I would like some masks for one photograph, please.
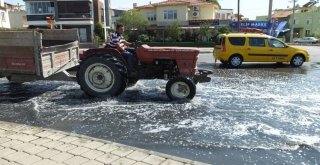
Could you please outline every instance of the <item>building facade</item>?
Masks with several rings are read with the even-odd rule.
[[[104,25],[104,0],[23,0],[26,4],[27,16],[27,20],[30,28],[47,28],[48,23],[46,17],[53,16],[55,24],[55,28],[62,29],[78,29],[79,32],[80,42],[93,42],[94,38],[94,27],[95,23],[99,22]]]
[[[141,13],[149,22],[149,25],[153,25],[161,28],[169,25],[174,22],[178,22],[182,26],[194,26],[193,22],[208,22],[212,21],[216,19],[216,14],[219,9],[218,5],[208,2],[205,0],[166,0],[166,1],[140,6],[135,7],[134,9]]]
[[[320,7],[313,6],[318,2],[314,1],[310,1],[302,6],[303,7],[297,7],[295,10],[294,19],[292,19],[293,12],[293,8],[283,9],[278,9],[273,11],[272,18],[273,21],[279,21],[277,22],[286,21],[289,23],[284,27],[290,29],[291,29],[293,25],[293,37],[295,38],[311,36],[316,35],[320,35]],[[266,20],[269,18],[266,16],[257,16],[255,19],[259,21]],[[285,36],[287,41],[289,41],[290,33],[286,33]]]
[[[300,10],[294,14],[294,32],[295,37],[305,37],[317,35],[320,35],[320,7],[314,7],[307,10]],[[292,21],[289,21],[289,26],[291,27],[292,25]],[[292,14],[289,19],[291,20],[292,18]]]

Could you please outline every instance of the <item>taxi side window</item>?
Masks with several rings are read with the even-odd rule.
[[[285,45],[281,42],[275,39],[268,39],[268,42],[270,47],[281,48],[285,48]]]
[[[245,45],[245,37],[229,37],[229,42],[233,45],[237,46],[241,46]]]
[[[249,38],[249,46],[264,47],[265,47],[265,39],[263,38]]]

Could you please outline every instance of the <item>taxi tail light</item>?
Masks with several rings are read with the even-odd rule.
[[[221,47],[223,52],[227,52],[226,51],[225,39],[223,39],[221,43]]]

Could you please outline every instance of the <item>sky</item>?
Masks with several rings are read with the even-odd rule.
[[[269,0],[240,0],[240,13],[246,17],[252,20],[254,20],[256,16],[267,15],[268,15]],[[163,0],[110,0],[111,2],[111,7],[115,9],[128,9],[132,8],[133,4],[134,3],[138,3],[138,6],[149,4],[149,2],[153,3],[156,2],[165,1]],[[234,13],[238,13],[237,10],[237,0],[218,0],[220,4],[223,9],[233,9]],[[291,8],[293,4],[289,1],[291,0],[273,0],[273,9],[284,9],[288,7],[288,6]],[[5,2],[13,4],[19,3],[23,3],[23,1],[21,0],[4,0]],[[297,0],[297,4],[301,6],[306,3],[310,1],[311,0]]]

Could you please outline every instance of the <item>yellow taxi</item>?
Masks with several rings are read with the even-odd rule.
[[[220,61],[224,64],[233,67],[238,67],[244,62],[290,62],[291,66],[295,67],[299,67],[305,62],[309,62],[309,55],[307,51],[302,49],[290,46],[284,43],[276,38],[269,36],[265,34],[249,33],[230,33],[228,34],[220,34],[216,42],[216,45],[214,49],[213,55],[215,59]]]

